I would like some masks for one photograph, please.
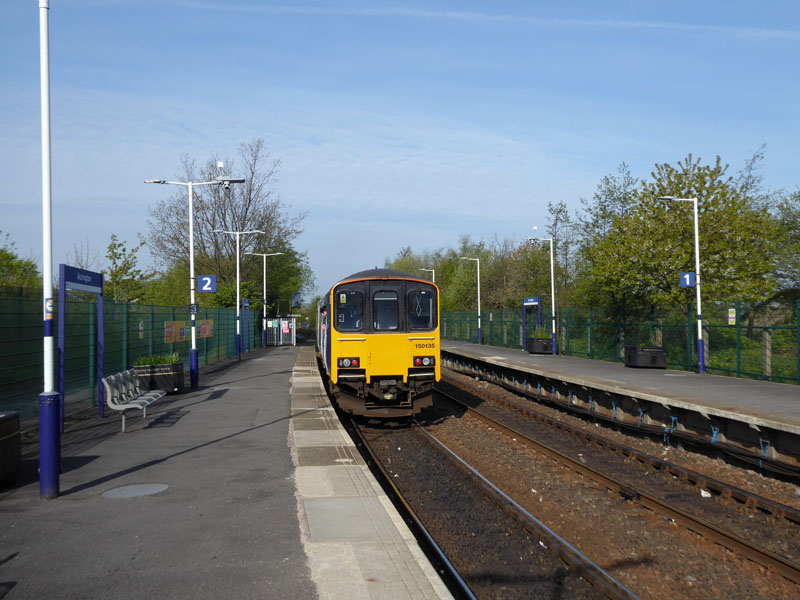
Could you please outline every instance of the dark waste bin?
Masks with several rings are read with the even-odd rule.
[[[529,353],[544,354],[552,354],[553,348],[552,339],[548,338],[528,338],[526,342],[526,349]]]
[[[0,413],[0,481],[12,475],[19,467],[21,463],[21,441],[19,413],[15,412]]]
[[[624,363],[626,367],[645,368],[657,368],[666,369],[666,354],[663,347],[649,346],[625,346],[624,353]]]

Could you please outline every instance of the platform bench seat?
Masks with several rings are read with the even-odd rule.
[[[146,390],[141,388],[135,370],[131,369],[126,371],[105,377],[102,379],[107,407],[122,412],[122,433],[126,433],[126,411],[130,409],[138,409],[143,411],[143,420],[147,418],[147,407],[166,395],[166,391],[158,390]]]

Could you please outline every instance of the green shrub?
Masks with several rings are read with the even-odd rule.
[[[173,364],[181,362],[179,353],[175,352],[176,353],[159,354],[155,355],[141,356],[135,361],[134,366],[147,366],[159,364]]]

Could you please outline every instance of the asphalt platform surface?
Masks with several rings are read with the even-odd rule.
[[[318,598],[301,541],[292,457],[287,446],[290,417],[290,379],[299,348],[285,347],[250,352],[247,359],[200,372],[200,389],[166,397],[150,407],[146,422],[137,410],[128,415],[128,432],[121,435],[119,414],[100,419],[91,413],[71,420],[62,441],[62,471],[58,499],[40,500],[36,468],[38,444],[25,446],[23,466],[14,478],[0,484],[0,599],[86,598]]]

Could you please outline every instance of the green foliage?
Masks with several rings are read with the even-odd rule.
[[[102,271],[105,276],[104,287],[104,294],[117,302],[136,302],[142,299],[145,293],[145,282],[152,275],[143,271],[137,267],[138,260],[137,253],[146,243],[142,241],[129,250],[126,246],[126,242],[118,240],[116,234],[112,234],[110,242],[107,249],[106,256],[109,262],[108,268]]]
[[[157,355],[141,356],[135,360],[134,366],[147,366],[163,364],[175,364],[181,362],[179,353],[175,352],[176,353],[156,354]]]
[[[688,310],[694,290],[679,287],[679,272],[694,271],[694,222],[691,202],[660,201],[660,197],[698,198],[702,293],[708,298],[727,299],[735,298],[764,299],[776,290],[776,281],[769,273],[778,232],[766,210],[759,207],[742,193],[718,157],[713,165],[702,165],[690,155],[676,167],[666,164],[657,165],[650,179],[633,192],[633,203],[623,215],[614,216],[605,237],[593,240],[586,248],[590,277],[599,294],[621,310],[633,305],[679,305]]]
[[[0,246],[0,286],[41,287],[41,279],[35,262],[29,259],[23,259],[18,256],[14,242],[9,240],[9,235],[5,233],[4,240]]]

